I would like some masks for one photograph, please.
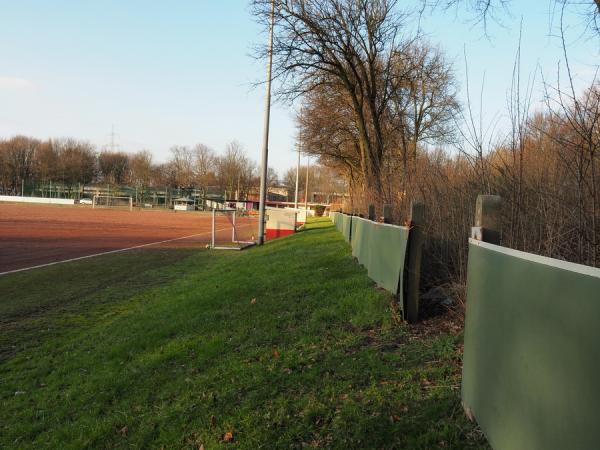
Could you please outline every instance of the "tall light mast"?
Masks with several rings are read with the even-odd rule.
[[[271,5],[270,27],[269,31],[268,52],[266,91],[264,119],[263,141],[261,165],[259,217],[258,245],[262,245],[264,241],[265,213],[265,208],[267,196],[268,151],[270,115],[271,97],[272,65],[274,19],[275,5],[275,0],[272,0]]]
[[[309,179],[309,178],[310,156],[308,154],[307,157],[307,165],[306,174],[305,193],[305,210],[307,214],[308,212],[308,199]]]
[[[295,195],[294,208],[297,209],[298,207],[299,181],[300,162],[301,154],[301,145],[299,141],[298,146],[298,151],[296,176]]]

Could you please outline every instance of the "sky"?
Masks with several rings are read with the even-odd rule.
[[[229,141],[238,140],[254,160],[260,161],[265,85],[259,84],[266,76],[265,63],[251,57],[253,47],[266,41],[266,35],[252,17],[246,0],[202,0],[154,2],[136,0],[76,1],[18,1],[0,0],[0,139],[23,133],[37,138],[68,137],[89,140],[100,149],[110,146],[114,126],[116,148],[130,152],[150,150],[157,161],[166,161],[171,146],[204,143],[221,153]],[[465,52],[468,60],[469,85],[476,112],[480,110],[478,98],[483,85],[483,122],[502,124],[521,20],[523,24],[521,75],[524,82],[535,75],[533,90],[534,108],[543,95],[541,72],[548,83],[556,80],[556,64],[563,57],[559,40],[551,36],[549,1],[514,1],[509,13],[500,14],[500,23],[490,22],[486,37],[484,30],[461,11],[440,11],[424,17],[420,24],[429,41],[443,50],[454,67],[460,91],[459,98],[465,104],[466,85]],[[269,162],[280,174],[295,164],[295,144],[294,105],[276,103],[272,109]],[[569,13],[566,18],[570,62],[579,87],[591,80],[600,61],[598,41],[581,36],[581,17]]]

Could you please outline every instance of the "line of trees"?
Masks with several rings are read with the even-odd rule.
[[[221,155],[202,143],[194,146],[175,146],[170,149],[170,158],[164,163],[155,163],[150,152],[97,151],[89,142],[68,138],[45,141],[25,136],[16,136],[9,139],[0,140],[0,192],[19,195],[24,187],[30,189],[34,186],[60,184],[68,194],[83,185],[96,184],[136,187],[142,196],[146,189],[178,188],[182,190],[202,189],[220,193],[226,192],[229,198],[245,199],[250,191],[257,191],[259,184],[258,165],[249,158],[241,144],[236,141],[229,142]],[[346,191],[345,185],[335,172],[324,166],[314,165],[309,167],[309,178],[310,192],[341,193]],[[296,167],[285,171],[281,181],[273,168],[268,169],[268,187],[278,186],[285,188],[290,202],[295,197]],[[304,199],[306,182],[306,166],[301,166],[299,181],[299,198]]]
[[[97,183],[144,188],[160,188],[167,187],[187,189],[213,187],[221,191],[238,192],[241,199],[257,182],[257,167],[238,142],[233,141],[226,146],[224,153],[220,155],[203,143],[193,147],[181,146],[171,147],[169,161],[162,163],[155,163],[151,153],[147,151],[132,153],[120,151],[98,151],[89,142],[69,138],[44,140],[23,136],[16,136],[9,139],[0,140],[0,189],[6,193],[20,194],[23,185],[58,183],[73,190],[76,186]],[[278,183],[277,174],[271,170],[269,181],[271,185]]]

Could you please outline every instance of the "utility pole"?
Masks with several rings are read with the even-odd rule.
[[[265,110],[264,115],[263,145],[262,152],[262,161],[260,187],[259,220],[258,241],[258,245],[264,245],[265,207],[267,196],[267,182],[268,160],[269,125],[270,119],[271,93],[272,65],[273,30],[274,26],[275,0],[271,0],[271,10],[268,49],[267,79],[266,84]]]
[[[297,163],[296,178],[295,201],[295,209],[298,209],[298,202],[299,180],[299,175],[301,155],[302,141],[302,134],[300,130],[298,137],[298,152]],[[301,117],[302,119],[304,110],[301,107],[300,114],[300,119]]]
[[[299,184],[299,175],[300,167],[301,149],[301,145],[299,141],[298,146],[298,151],[296,176],[295,195],[294,209],[298,209],[298,204]]]
[[[308,209],[308,195],[309,177],[309,173],[310,157],[311,156],[307,155],[307,165],[306,174],[305,193],[305,210],[307,213]]]

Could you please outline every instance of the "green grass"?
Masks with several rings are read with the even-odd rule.
[[[487,448],[479,433],[464,419],[459,400],[461,338],[446,334],[418,335],[406,326],[393,323],[391,297],[374,287],[363,270],[355,264],[342,237],[325,221],[310,224],[305,232],[242,252],[189,251],[170,249],[143,250],[50,267],[0,278],[0,448],[17,448],[217,448],[392,448],[415,449],[448,448]],[[226,432],[233,433],[233,442],[222,441]]]

